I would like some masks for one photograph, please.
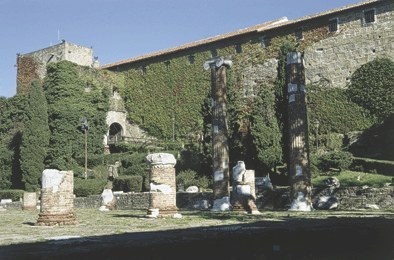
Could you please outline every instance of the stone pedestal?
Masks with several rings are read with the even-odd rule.
[[[150,154],[145,158],[150,165],[150,173],[149,178],[150,182],[150,186],[149,207],[147,213],[147,217],[167,217],[176,215],[178,211],[176,204],[176,176],[174,167],[176,163],[176,159],[172,154],[160,153],[156,153],[154,154]]]
[[[41,207],[38,219],[36,225],[41,226],[66,225],[71,225],[78,224],[74,213],[73,175],[73,171],[61,171],[50,169],[43,170],[42,180],[41,201]]]
[[[23,197],[23,210],[36,210],[37,208],[37,196],[36,192],[24,192]]]
[[[240,167],[240,161],[237,166],[233,168],[233,188],[231,202],[232,200],[232,210],[236,212],[243,213],[257,214],[259,212],[255,203],[256,199],[255,190],[255,174],[254,170],[246,170],[243,161],[241,165],[244,167]],[[242,168],[242,172],[240,172],[240,168]]]

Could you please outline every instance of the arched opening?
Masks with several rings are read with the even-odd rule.
[[[109,143],[116,143],[122,141],[122,126],[118,123],[112,123],[110,126],[108,140]]]

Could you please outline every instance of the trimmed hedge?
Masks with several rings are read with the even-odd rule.
[[[113,189],[114,191],[133,192],[141,192],[142,190],[143,177],[139,175],[136,175],[132,176],[121,176],[113,180]]]
[[[394,176],[394,161],[388,161],[378,160],[363,158],[354,158],[351,168],[354,169],[361,170],[365,172],[376,173],[388,176]]]
[[[22,198],[25,191],[23,190],[15,189],[11,190],[11,189],[9,190],[0,190],[0,199],[12,199],[12,201],[18,201]]]
[[[83,179],[75,178],[74,181],[74,194],[78,197],[86,197],[90,195],[96,195],[101,194],[107,183],[107,180],[99,179]]]
[[[333,169],[345,170],[349,168],[353,161],[352,154],[348,152],[344,151],[331,151],[321,155],[318,159],[319,162],[317,167],[323,171],[330,171],[328,170],[335,168]]]

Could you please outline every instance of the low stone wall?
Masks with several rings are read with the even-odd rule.
[[[335,196],[338,200],[338,210],[348,210],[365,209],[367,205],[377,205],[380,209],[387,210],[394,210],[394,187],[390,186],[390,187],[377,188],[365,187],[353,187],[339,188],[332,190],[325,188],[314,188],[312,192],[312,201],[313,201],[322,196]],[[290,204],[290,198],[289,200],[290,193],[288,188],[279,188],[271,191],[267,190],[259,193],[257,197],[256,204],[259,209],[269,209],[273,210],[289,208]]]
[[[364,209],[367,204],[372,205],[376,205],[383,210],[394,210],[394,186],[380,188],[354,187],[340,188],[332,190],[325,188],[314,188],[312,194],[312,202],[321,196],[335,196],[338,200],[338,210],[351,210]],[[275,188],[277,189],[264,191],[257,193],[256,205],[259,210],[281,210],[290,208],[289,188]],[[187,209],[191,210],[200,209],[206,209],[206,206],[211,206],[213,201],[213,194],[210,192],[189,193],[185,192],[177,192],[177,207],[181,209]],[[114,194],[117,200],[116,205],[116,209],[121,210],[146,209],[149,207],[149,192],[135,193]],[[78,197],[74,199],[74,208],[94,208],[99,209],[101,205],[101,195],[92,195],[87,197]],[[19,201],[2,205],[3,208],[8,209],[21,210],[23,205]]]

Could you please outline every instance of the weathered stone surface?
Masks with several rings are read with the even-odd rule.
[[[215,212],[224,211],[229,211],[231,209],[230,198],[231,197],[224,197],[220,199],[215,199],[213,203],[213,205],[211,211]]]
[[[175,158],[172,154],[164,153],[153,153],[155,154],[150,154],[146,156],[146,159],[150,166],[154,168],[162,168],[160,167],[166,168],[164,167],[172,168],[174,167],[176,163],[176,159]]]
[[[246,171],[246,167],[244,161],[238,161],[236,165],[236,166],[233,167],[232,172],[233,181],[239,182],[243,182],[244,180],[244,175]]]
[[[153,192],[161,192],[165,194],[170,194],[172,191],[171,187],[169,186],[171,185],[163,184],[159,184],[157,185],[153,183],[150,183],[150,191]]]
[[[173,216],[178,210],[176,203],[176,186],[175,167],[176,161],[173,155],[169,154],[161,153],[155,154],[149,154],[146,158],[151,167],[149,179],[150,183],[149,202],[148,215],[152,215],[149,209],[159,209],[159,217]]]
[[[329,210],[336,209],[338,208],[339,200],[334,196],[321,196],[316,199],[313,205],[314,209],[323,210]]]
[[[112,210],[116,209],[116,198],[113,193],[111,189],[104,189],[101,195],[102,202],[101,205],[100,210],[104,211],[108,210]]]
[[[309,201],[302,192],[298,192],[298,194],[297,198],[292,201],[289,211],[310,211],[312,210],[312,206]]]
[[[191,193],[197,193],[199,190],[200,189],[196,186],[189,186],[186,190],[186,192]]]
[[[43,170],[42,178],[41,203],[40,213],[36,225],[71,225],[77,223],[74,212],[73,178],[73,171],[60,171],[51,169]]]
[[[328,187],[332,189],[336,189],[340,187],[340,183],[338,179],[339,178],[334,177],[330,177],[325,180],[324,179],[324,184]]]
[[[24,192],[23,197],[23,210],[36,210],[37,208],[37,196],[36,192]]]

